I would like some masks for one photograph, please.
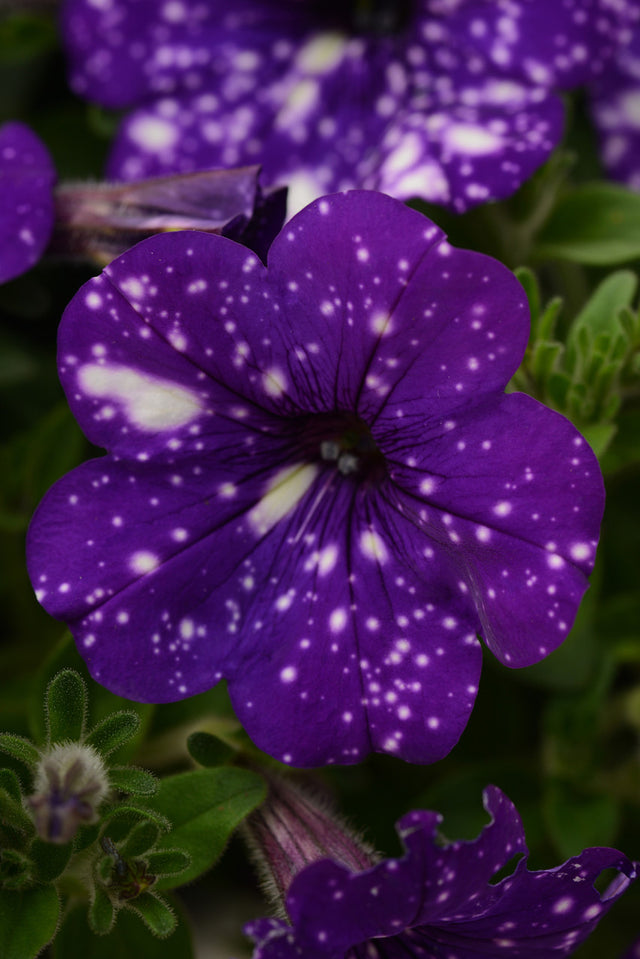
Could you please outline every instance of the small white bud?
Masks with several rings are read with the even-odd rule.
[[[43,753],[36,771],[34,794],[27,798],[26,802],[33,815],[38,835],[45,841],[60,844],[70,842],[81,824],[88,824],[96,821],[98,808],[109,792],[108,775],[101,757],[92,747],[72,742],[56,744]]]

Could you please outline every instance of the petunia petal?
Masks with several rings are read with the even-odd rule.
[[[54,222],[53,188],[56,180],[56,171],[47,149],[37,136],[24,124],[16,122],[4,124],[0,130],[0,284],[10,280],[31,268],[41,257],[50,239]]]

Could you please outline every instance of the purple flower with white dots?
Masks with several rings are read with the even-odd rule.
[[[628,43],[621,45],[615,60],[591,90],[591,108],[595,124],[600,136],[602,160],[611,176],[635,190],[640,191],[640,22],[640,5],[636,9],[636,24],[629,34]]]
[[[294,876],[285,901],[289,921],[265,918],[250,924],[245,931],[257,941],[253,959],[474,959],[480,956],[528,959],[569,955],[589,936],[603,916],[637,876],[635,864],[614,848],[589,848],[553,870],[530,871],[527,867],[527,849],[521,820],[512,802],[494,785],[485,790],[484,801],[492,820],[474,841],[443,843],[437,831],[442,818],[435,812],[415,811],[400,819],[397,829],[406,851],[402,858],[385,860],[359,872],[350,863],[321,856]],[[618,869],[619,875],[601,895],[593,884],[604,869]],[[516,856],[520,857],[512,874],[496,882],[491,880]]]
[[[445,755],[459,738],[474,702],[481,664],[480,635],[501,661],[515,668],[537,662],[565,640],[593,564],[604,500],[601,475],[593,452],[568,420],[527,396],[502,392],[522,359],[528,336],[528,301],[512,273],[487,255],[451,248],[436,225],[386,195],[362,191],[322,198],[300,213],[273,241],[267,267],[234,241],[195,232],[162,235],[136,245],[80,290],[63,316],[59,337],[59,373],[74,413],[92,443],[108,448],[110,455],[86,463],[52,487],[29,528],[28,559],[32,581],[46,610],[69,623],[95,679],[128,698],[159,702],[190,696],[226,677],[238,716],[258,746],[290,764],[355,763],[373,749],[429,763]]]
[[[511,195],[548,156],[561,137],[564,110],[557,92],[592,79],[602,72],[618,40],[626,0],[390,0],[311,3],[288,0],[178,0],[67,0],[63,10],[63,30],[70,62],[70,82],[76,92],[112,108],[134,108],[123,122],[110,159],[110,173],[123,180],[216,165],[261,162],[268,182],[287,182],[293,211],[318,195],[355,186],[378,189],[400,198],[420,196],[460,212],[479,203]]]
[[[49,241],[54,226],[54,210],[53,189],[56,179],[55,167],[46,147],[28,127],[18,122],[9,122],[0,128],[0,283],[6,282],[29,270],[40,258]]]

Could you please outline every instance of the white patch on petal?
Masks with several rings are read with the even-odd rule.
[[[202,407],[199,399],[193,392],[174,382],[154,377],[125,366],[88,363],[78,369],[78,384],[83,393],[90,397],[107,398],[122,405],[126,417],[136,428],[149,432],[158,432],[186,425],[199,415]]]
[[[132,121],[128,129],[129,138],[141,148],[150,152],[160,152],[174,146],[179,136],[179,130],[178,125],[156,117],[142,116]]]
[[[346,35],[337,31],[317,34],[306,44],[301,49],[296,59],[296,64],[298,68],[307,73],[324,74],[332,71],[342,59],[349,40]]]
[[[388,552],[384,542],[380,536],[374,530],[365,530],[360,537],[360,547],[363,554],[366,558],[381,564],[386,562],[388,558]]]
[[[443,137],[446,147],[453,152],[467,154],[473,156],[481,156],[497,152],[502,148],[503,144],[502,138],[483,127],[468,123],[460,123],[449,126],[446,130]]]
[[[288,467],[276,473],[269,483],[262,497],[246,516],[253,532],[260,536],[264,536],[282,519],[292,512],[313,483],[320,469],[316,465],[303,463]]]

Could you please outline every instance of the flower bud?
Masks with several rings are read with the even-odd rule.
[[[354,871],[368,869],[377,861],[372,849],[348,828],[340,817],[328,810],[327,804],[302,790],[289,781],[266,776],[269,788],[265,802],[244,822],[243,831],[265,885],[265,891],[273,900],[275,906],[284,915],[286,893],[294,877],[309,864],[324,859],[331,859]]]
[[[98,808],[107,795],[109,788],[108,777],[102,759],[92,747],[70,742],[56,744],[43,754],[36,771],[34,794],[29,797],[26,802],[33,815],[37,832],[41,839],[51,843],[64,844],[72,839],[80,825],[96,822]]]

